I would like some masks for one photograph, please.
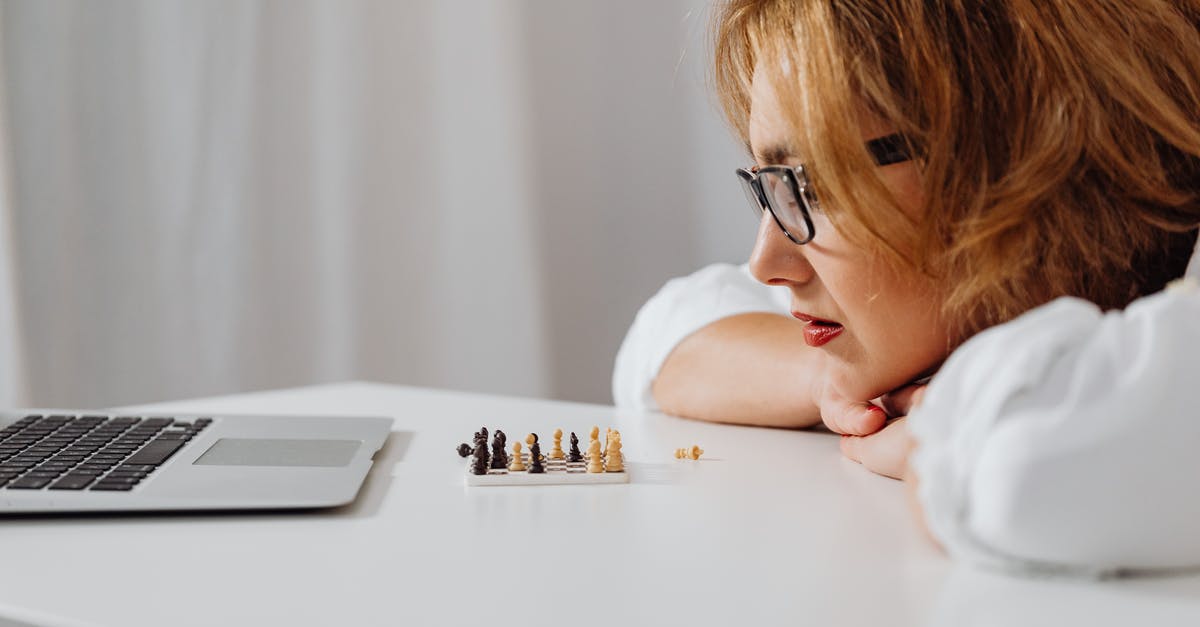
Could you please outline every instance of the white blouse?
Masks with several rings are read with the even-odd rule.
[[[1190,386],[1200,386],[1200,288],[1191,277],[1164,292],[1137,300],[1123,311],[1103,312],[1089,302],[1064,297],[973,337],[954,352],[930,384],[922,404],[908,419],[918,446],[912,462],[929,529],[955,559],[1010,571],[1105,576],[1131,571],[1158,571],[1200,566],[1200,408]],[[674,346],[695,331],[723,317],[759,310],[787,315],[790,296],[786,288],[761,285],[750,276],[746,266],[714,265],[669,283],[641,309],[620,350],[613,373],[613,394],[618,407],[656,409],[650,390],[654,377]],[[1196,255],[1188,275],[1200,270]]]

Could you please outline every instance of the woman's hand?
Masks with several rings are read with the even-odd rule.
[[[878,432],[883,429],[887,421],[887,414],[883,407],[869,402],[853,401],[838,392],[825,376],[816,376],[812,378],[813,386],[811,394],[819,410],[822,422],[833,432],[845,435],[864,436]]]
[[[879,398],[880,404],[887,409],[889,415],[898,416],[878,432],[863,436],[851,434],[842,436],[841,450],[847,458],[860,463],[873,472],[898,479],[904,478],[907,472],[909,454],[913,446],[913,442],[908,432],[905,417],[914,408],[920,404],[925,389],[925,385],[911,385]]]

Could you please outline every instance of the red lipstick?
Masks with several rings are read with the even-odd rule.
[[[807,323],[803,329],[804,339],[809,346],[819,347],[833,340],[845,330],[841,324],[831,321],[813,317],[803,313],[792,311],[792,316]]]

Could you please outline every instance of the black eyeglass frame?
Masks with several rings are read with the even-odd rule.
[[[735,171],[742,184],[756,216],[761,216],[762,212],[768,211],[777,225],[790,240],[799,246],[811,242],[815,235],[811,213],[819,209],[819,205],[806,170],[804,166],[767,165],[762,167],[740,168]],[[783,211],[773,207],[773,196],[768,196],[763,189],[760,175],[765,173],[777,175],[788,184],[793,195],[798,201],[802,221],[805,235],[799,238],[790,231],[779,214]],[[885,166],[913,159],[909,141],[900,132],[867,141],[866,146],[877,166]]]

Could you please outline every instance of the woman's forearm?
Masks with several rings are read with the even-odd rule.
[[[788,317],[769,313],[747,313],[724,318],[705,326],[679,343],[665,360],[653,384],[653,396],[664,413],[710,421],[780,427],[810,427],[821,421],[807,381],[815,357],[813,349],[805,344],[802,332],[803,325]]]

